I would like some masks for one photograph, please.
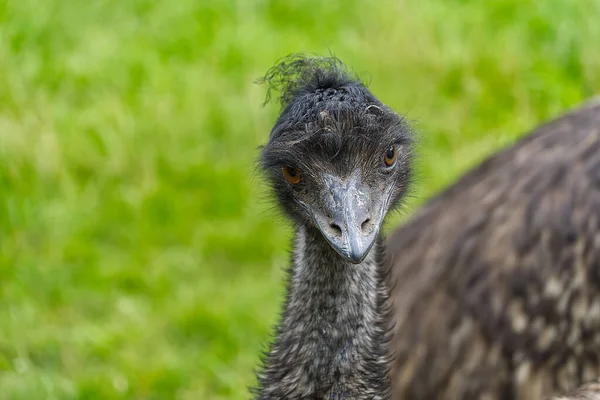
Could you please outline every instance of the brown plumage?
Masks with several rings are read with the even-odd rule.
[[[562,396],[554,397],[553,396],[552,400],[600,400],[600,382],[594,382],[582,386],[575,390]]]
[[[393,259],[395,330],[391,344],[396,358],[391,373],[394,398],[407,400],[541,399],[570,391],[600,375],[600,101],[594,101],[538,128],[514,145],[492,156],[430,202],[388,239],[388,252]]]

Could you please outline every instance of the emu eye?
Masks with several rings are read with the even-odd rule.
[[[388,167],[390,167],[394,165],[396,160],[396,155],[397,157],[395,146],[390,146],[387,150],[384,157],[384,164]]]
[[[288,166],[283,166],[282,168],[283,174],[285,178],[288,182],[292,184],[296,184],[299,183],[300,179],[300,172],[295,168]]]

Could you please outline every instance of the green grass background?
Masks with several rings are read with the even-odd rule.
[[[0,399],[244,399],[254,379],[253,370],[276,317],[283,294],[282,269],[287,265],[290,229],[276,212],[254,167],[258,146],[265,142],[279,107],[274,104],[262,107],[266,89],[253,83],[278,59],[294,51],[336,55],[369,81],[374,94],[415,122],[419,138],[418,180],[411,205],[412,209],[484,157],[539,124],[600,91],[600,1],[596,0],[394,0],[369,1],[273,0],[129,0],[125,1],[29,0],[0,0]]]

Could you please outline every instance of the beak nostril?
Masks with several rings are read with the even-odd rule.
[[[332,228],[335,234],[339,237],[343,236],[342,235],[342,231],[341,227],[334,223],[331,223],[330,226],[330,228]]]
[[[371,223],[370,225],[371,218],[367,218],[361,225],[361,229],[363,232],[371,230],[370,229]]]

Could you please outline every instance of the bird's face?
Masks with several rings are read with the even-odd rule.
[[[409,183],[412,149],[408,128],[398,116],[390,110],[372,106],[361,110],[342,113],[333,116],[326,112],[321,112],[314,123],[305,125],[304,130],[291,129],[282,132],[264,148],[263,157],[273,185],[282,205],[289,215],[299,223],[316,227],[331,246],[342,257],[351,263],[360,263],[367,255],[375,242],[386,215],[401,199]]]

